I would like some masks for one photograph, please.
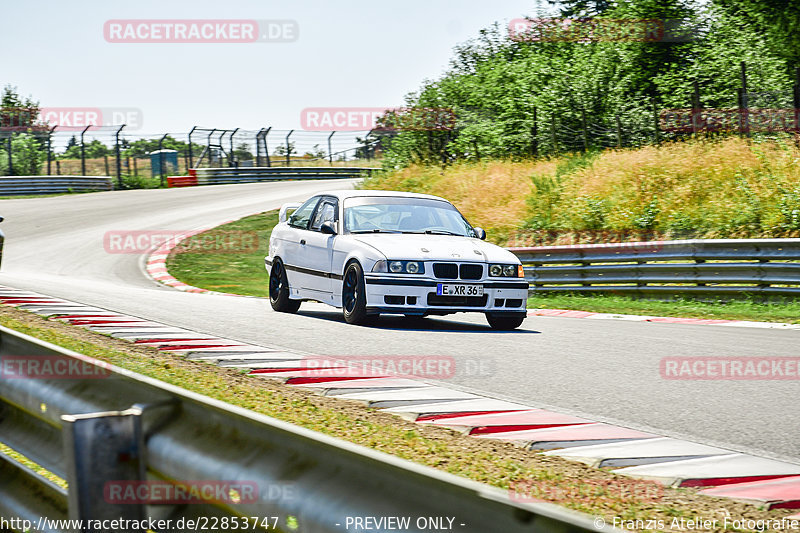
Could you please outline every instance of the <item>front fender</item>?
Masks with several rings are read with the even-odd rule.
[[[346,265],[354,260],[358,261],[365,273],[370,272],[377,261],[382,260],[387,260],[385,256],[370,246],[359,243],[355,243],[353,247],[346,251],[338,252],[334,254],[332,269],[333,274],[339,276],[343,276]],[[333,289],[334,295],[336,300],[340,300],[342,287],[340,283],[334,283]]]

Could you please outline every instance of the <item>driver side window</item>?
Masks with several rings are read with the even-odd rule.
[[[289,226],[301,229],[308,229],[309,222],[316,206],[320,200],[320,197],[313,197],[296,210],[289,218],[288,222]]]
[[[310,229],[314,231],[319,231],[323,222],[329,221],[335,223],[336,219],[336,205],[330,200],[325,200],[318,209],[311,224]]]

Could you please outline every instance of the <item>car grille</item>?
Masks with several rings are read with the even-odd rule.
[[[461,279],[468,280],[477,280],[482,278],[483,274],[483,265],[477,264],[460,264],[460,275]]]
[[[458,279],[458,265],[454,263],[434,263],[433,268],[434,273],[435,277],[445,279]]]
[[[451,279],[478,280],[483,277],[484,268],[484,264],[468,263],[459,264],[455,263],[434,263],[433,266],[434,277],[441,279]]]
[[[485,294],[479,297],[475,296],[441,296],[434,293],[429,293],[427,299],[427,305],[432,306],[469,307],[485,307],[487,302],[488,296]]]

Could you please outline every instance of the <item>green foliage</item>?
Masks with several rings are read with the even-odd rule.
[[[122,177],[122,189],[148,189],[161,188],[161,179],[157,177],[154,178],[142,176],[124,175]]]
[[[316,143],[310,151],[306,151],[304,155],[309,157],[316,158],[323,158],[327,157],[326,151],[319,146],[320,145]]]
[[[273,155],[282,156],[287,155],[287,148],[286,144],[280,144],[273,150]],[[293,142],[288,142],[288,155],[292,155],[296,154],[296,144]]]
[[[800,185],[791,191],[781,191],[781,196],[779,202],[779,211],[781,216],[780,227],[785,230],[800,230]]]
[[[85,157],[89,159],[97,158],[101,158],[104,156],[109,156],[114,154],[114,149],[107,146],[97,139],[93,139],[85,145]],[[74,136],[70,140],[64,153],[59,156],[60,159],[81,159],[81,147]]]
[[[41,175],[42,165],[46,158],[46,151],[39,140],[33,135],[21,133],[12,134],[11,149],[12,147],[12,162],[14,175]],[[6,145],[5,139],[0,147],[0,175],[8,175],[8,161]]]
[[[135,141],[122,143],[124,149],[121,154],[125,157],[145,157],[151,152],[159,150],[159,144],[160,138],[146,139],[143,138]],[[171,136],[167,135],[163,142],[162,148],[166,150],[175,150],[181,153],[188,153],[188,143],[186,142],[177,140]],[[193,152],[196,156],[201,153],[203,146],[196,143],[192,143]]]
[[[246,143],[240,143],[236,148],[233,153],[235,160],[250,160],[254,159],[254,154],[250,150],[250,146]]]
[[[449,71],[438,79],[425,81],[417,91],[406,96],[406,106],[421,109],[450,109],[457,117],[452,131],[403,131],[385,138],[385,169],[397,169],[415,163],[445,165],[455,160],[476,160],[486,158],[529,158],[534,152],[554,154],[551,125],[555,125],[558,152],[582,150],[583,111],[590,129],[590,144],[616,145],[616,125],[619,118],[625,146],[640,146],[654,139],[654,105],[661,109],[690,107],[694,80],[699,81],[702,105],[709,107],[735,108],[740,84],[740,62],[747,63],[749,91],[788,93],[792,83],[791,69],[800,50],[796,45],[800,24],[799,7],[787,0],[771,0],[766,4],[786,5],[786,15],[762,6],[754,0],[714,0],[709,3],[697,3],[686,0],[628,0],[606,1],[574,0],[560,3],[563,17],[591,17],[598,21],[679,20],[692,39],[653,42],[645,40],[598,40],[591,42],[562,40],[514,41],[505,27],[495,25],[481,31],[476,38],[456,47]]]
[[[40,109],[39,103],[33,100],[30,96],[24,98],[20,96],[16,87],[9,85],[5,85],[0,96],[0,127],[21,128],[35,127],[37,124],[37,119]]]

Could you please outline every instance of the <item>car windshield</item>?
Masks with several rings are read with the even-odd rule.
[[[472,227],[451,203],[441,200],[418,198],[388,197],[358,197],[347,199],[344,204],[345,233],[423,233],[472,237],[476,236]]]

